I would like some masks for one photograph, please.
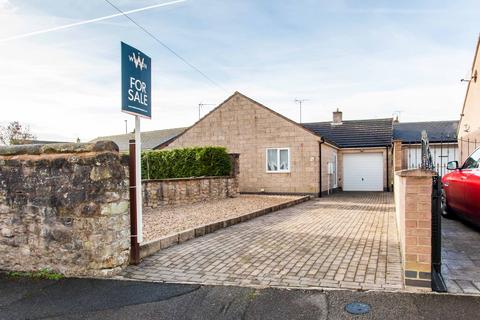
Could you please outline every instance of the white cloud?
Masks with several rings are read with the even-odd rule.
[[[10,12],[15,9],[14,8],[14,7],[9,0],[0,0],[0,13]]]

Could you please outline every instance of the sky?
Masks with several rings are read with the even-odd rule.
[[[302,122],[331,121],[333,110],[340,109],[345,119],[386,118],[398,113],[402,122],[459,119],[467,84],[459,79],[468,78],[480,29],[480,0],[385,1],[260,0],[191,0],[132,14],[133,18],[190,63],[202,71],[218,85],[213,84],[147,35],[130,21],[122,16],[99,22],[24,38],[5,40],[14,36],[117,13],[105,0],[0,0],[0,126],[15,120],[26,125],[41,140],[88,141],[99,136],[125,133],[125,119],[131,132],[134,125],[133,116],[121,113],[120,64],[120,41],[126,42],[152,57],[152,120],[142,120],[142,131],[188,126],[198,120],[198,103],[210,104],[202,107],[202,116],[237,91],[298,122],[299,108],[294,99],[306,99],[302,108]],[[157,0],[109,0],[124,11],[162,3]]]

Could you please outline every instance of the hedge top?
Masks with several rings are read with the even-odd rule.
[[[230,175],[232,166],[230,158],[225,147],[210,147],[200,147],[154,151],[147,151],[142,153],[142,179],[159,179],[182,178],[212,176],[226,176]]]

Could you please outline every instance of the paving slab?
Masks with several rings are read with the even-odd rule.
[[[448,292],[455,293],[480,294],[480,229],[460,220],[454,219],[442,219],[442,274],[446,283]]]

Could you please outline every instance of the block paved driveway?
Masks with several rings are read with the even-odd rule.
[[[448,292],[453,293],[480,294],[480,228],[476,228],[467,223],[458,220],[442,219],[442,273],[447,285]]]
[[[140,280],[191,283],[251,286],[308,287],[327,287],[361,289],[381,289],[394,290],[402,288],[402,272],[400,252],[394,212],[393,193],[340,193],[311,201],[242,223],[164,250],[144,259],[140,265],[128,267],[121,277]]]

